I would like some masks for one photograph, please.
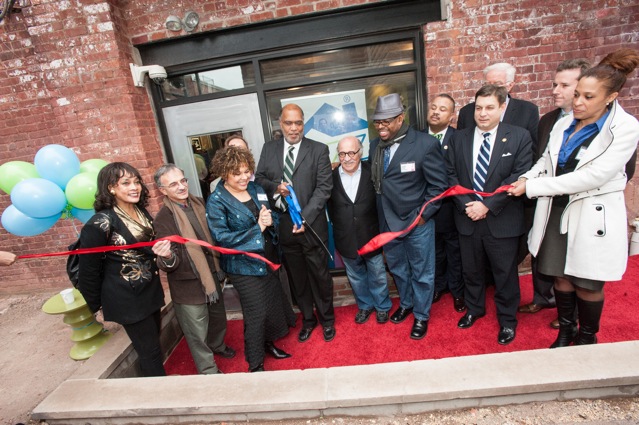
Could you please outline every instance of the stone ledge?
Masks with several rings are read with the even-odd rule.
[[[595,398],[615,396],[637,396],[639,392],[639,364],[636,360],[639,340],[590,346],[573,347],[408,362],[332,368],[219,375],[173,376],[162,378],[95,379],[81,373],[64,382],[33,411],[33,419],[45,419],[48,423],[91,424],[204,422],[231,420],[304,418],[332,415],[387,415],[397,413],[409,414],[433,410],[575,398]]]

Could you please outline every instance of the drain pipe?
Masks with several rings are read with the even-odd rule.
[[[629,255],[635,255],[639,254],[639,217],[636,217],[632,223],[631,225],[635,228],[634,232],[632,233],[630,242]]]

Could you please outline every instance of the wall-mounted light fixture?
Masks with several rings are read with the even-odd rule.
[[[199,23],[199,16],[196,12],[192,11],[188,11],[182,19],[174,15],[168,17],[165,22],[165,26],[168,30],[172,31],[177,32],[183,29],[187,32],[192,32],[196,28]]]

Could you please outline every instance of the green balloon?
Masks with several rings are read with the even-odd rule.
[[[83,161],[80,165],[80,173],[89,172],[97,174],[102,168],[108,164],[108,162],[104,160],[100,159],[91,159]]]
[[[72,177],[67,184],[65,191],[65,193],[68,203],[79,209],[92,209],[94,203],[97,190],[97,173],[91,172],[82,172]]]
[[[5,193],[10,194],[11,191],[16,184],[26,179],[33,178],[39,178],[39,175],[34,164],[22,161],[10,161],[0,166],[0,187]]]

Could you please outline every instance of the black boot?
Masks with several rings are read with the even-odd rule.
[[[558,315],[559,327],[559,332],[557,338],[550,348],[553,348],[569,346],[574,340],[577,335],[577,326],[575,312],[577,301],[576,292],[566,292],[555,290],[555,296]]]
[[[599,330],[599,327],[604,301],[587,301],[577,297],[577,304],[579,320],[579,333],[573,345],[582,345],[597,344],[597,339],[596,334]]]

